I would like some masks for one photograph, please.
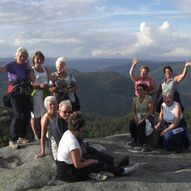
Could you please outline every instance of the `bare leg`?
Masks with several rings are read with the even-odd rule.
[[[37,139],[38,141],[38,134],[37,131],[38,133],[37,129],[40,129],[40,118],[31,118],[31,127],[36,141]]]

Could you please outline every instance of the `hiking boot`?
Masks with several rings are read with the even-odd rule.
[[[9,141],[9,147],[10,147],[14,149],[18,149],[19,146],[16,141]]]
[[[30,141],[28,139],[22,138],[21,137],[17,140],[17,144],[26,144]]]

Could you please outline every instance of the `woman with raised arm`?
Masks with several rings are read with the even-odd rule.
[[[14,116],[11,123],[10,135],[9,146],[16,149],[20,146],[17,144],[20,144],[27,143],[28,141],[26,138],[27,132],[27,128],[30,120],[30,116],[31,106],[30,96],[27,91],[29,87],[30,83],[29,82],[29,77],[30,69],[28,61],[28,51],[24,48],[18,48],[16,52],[15,59],[14,61],[10,62],[4,66],[0,68],[0,72],[8,72],[8,82],[9,80],[8,89],[8,93],[11,93],[11,105]]]
[[[139,60],[137,59],[133,59],[131,68],[130,69],[129,74],[134,83],[135,89],[135,93],[136,97],[138,94],[137,90],[137,86],[140,84],[145,84],[148,88],[146,93],[149,95],[153,96],[154,92],[155,94],[157,89],[154,81],[151,77],[147,76],[149,75],[149,68],[146,66],[141,66],[140,69],[140,76],[135,75],[134,72],[136,65],[139,64]]]
[[[190,67],[191,65],[191,61],[187,61],[185,64],[185,65],[181,74],[177,75],[174,78],[173,75],[173,71],[171,67],[169,66],[164,67],[163,71],[164,73],[164,78],[161,83],[157,91],[155,103],[156,111],[159,113],[161,109],[161,105],[163,101],[162,95],[165,91],[170,90],[173,92],[174,100],[181,104],[182,110],[184,110],[182,105],[181,102],[180,96],[178,90],[178,86],[181,81],[186,77],[188,67]]]

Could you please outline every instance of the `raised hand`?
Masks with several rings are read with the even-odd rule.
[[[140,62],[139,59],[135,58],[132,60],[132,64],[135,65],[139,63]]]
[[[191,66],[191,60],[189,60],[185,63],[185,67],[187,67]]]

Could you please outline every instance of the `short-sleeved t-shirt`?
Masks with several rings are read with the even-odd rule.
[[[137,90],[137,86],[140,84],[143,84],[147,86],[148,87],[148,91],[150,91],[154,90],[154,82],[152,78],[143,79],[142,77],[141,77],[137,79],[134,84],[135,88],[135,95],[138,96]]]
[[[18,82],[23,80],[27,80],[27,77],[30,71],[27,65],[27,63],[19,64],[18,64],[14,61],[11,62],[5,65],[6,69],[8,73],[8,81],[10,82],[14,82],[12,83]]]
[[[75,149],[79,149],[81,154],[81,151],[80,146],[76,138],[72,133],[70,130],[67,130],[62,137],[59,143],[57,154],[57,160],[63,162],[64,162],[68,164],[73,164],[73,162],[71,156],[71,151]]]

